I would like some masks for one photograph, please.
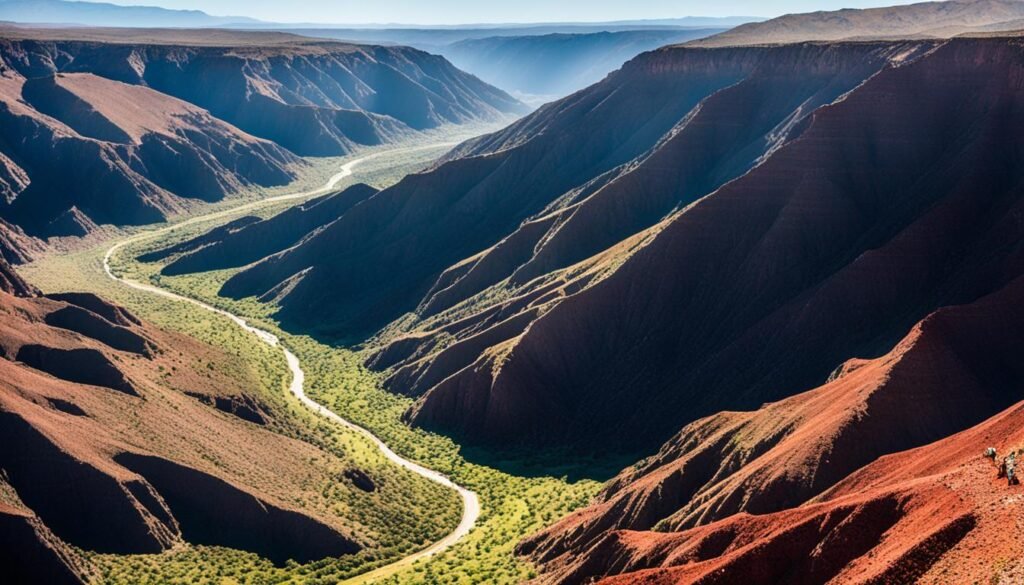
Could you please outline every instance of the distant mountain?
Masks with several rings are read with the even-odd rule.
[[[685,42],[719,33],[733,26],[758,20],[752,17],[688,17],[669,19],[602,22],[518,24],[478,24],[447,26],[422,26],[290,24],[265,22],[243,17],[215,17],[203,12],[63,0],[0,0],[0,21],[24,23],[65,23],[107,27],[221,27],[235,29],[295,33],[306,36],[366,44],[403,45],[442,55],[478,77],[536,104],[561,97],[599,80],[639,53],[668,44]]]
[[[714,18],[686,17],[674,19],[592,22],[477,24],[433,26],[383,25],[330,25],[310,23],[300,24],[264,23],[231,25],[235,28],[286,31],[306,35],[352,41],[404,44],[427,50],[432,50],[465,40],[495,37],[520,37],[559,34],[586,34],[607,32],[712,29],[725,30],[740,25],[764,20],[753,17],[736,17]]]
[[[308,36],[359,42],[387,43],[411,46],[442,55],[462,69],[535,105],[562,97],[598,81],[640,53],[670,44],[677,44],[722,33],[727,27],[721,24],[710,27],[677,27],[671,22],[690,22],[691,18],[671,21],[642,21],[613,23],[520,25],[506,27],[452,28],[447,27],[406,29],[320,28],[279,29]]]
[[[773,43],[787,43],[816,40],[907,38],[946,38],[973,32],[1018,30],[1024,26],[1024,3],[1020,0],[950,0],[871,9],[847,9],[836,11],[787,15],[762,22],[746,24],[696,43],[702,46],[731,46]]]
[[[542,102],[567,95],[598,81],[640,53],[669,44],[679,43],[716,34],[723,29],[711,29],[693,29],[641,30],[579,34],[560,33],[531,36],[499,36],[461,41],[442,48],[440,52],[459,68],[476,75],[485,81],[512,92],[524,100],[537,95]]]
[[[463,27],[406,27],[384,28],[334,27],[319,25],[293,26],[271,24],[231,27],[242,29],[269,30],[299,34],[306,36],[341,40],[350,42],[405,45],[436,53],[443,53],[446,47],[463,41],[499,37],[530,37],[550,35],[580,35],[634,31],[673,31],[680,32],[711,29],[726,30],[731,27],[725,24],[711,24],[699,26],[681,26],[670,24],[652,24],[644,21],[635,23],[578,23],[492,26],[474,25]]]
[[[241,16],[212,16],[199,10],[175,10],[146,6],[124,6],[107,3],[66,0],[0,0],[0,21],[27,23],[73,24],[95,26],[154,27],[197,27],[220,26],[231,24],[253,24],[260,22],[255,19]]]

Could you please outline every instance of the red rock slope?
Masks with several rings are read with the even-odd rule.
[[[587,575],[626,573],[638,570],[638,558],[624,566],[602,556],[616,533],[633,530],[637,542],[662,540],[650,531],[705,535],[714,527],[755,525],[764,530],[747,542],[770,548],[786,538],[786,518],[801,515],[807,501],[826,502],[839,495],[873,498],[880,469],[904,471],[906,475],[885,480],[896,485],[923,468],[952,472],[965,461],[978,460],[989,442],[1003,453],[1024,439],[1020,431],[1006,431],[1006,436],[989,433],[986,441],[976,435],[1002,417],[1022,423],[1020,406],[998,415],[1019,399],[1024,385],[1024,367],[1018,357],[1024,348],[1024,279],[1018,279],[1006,288],[969,305],[942,308],[919,324],[885,356],[872,360],[850,360],[825,385],[751,412],[724,412],[688,425],[656,455],[623,472],[610,482],[595,504],[522,543],[519,550],[546,564],[551,582],[575,583]],[[890,466],[885,456],[932,443],[924,465]],[[811,583],[828,581],[792,557],[790,571]],[[967,429],[975,444],[959,439],[957,453],[945,454],[944,438]],[[677,563],[675,550],[653,558],[647,567]],[[813,536],[826,547],[828,541],[847,537],[825,531]],[[872,516],[856,531],[877,530],[879,537],[892,526],[871,527]],[[853,549],[843,562],[853,562],[868,550]],[[725,545],[706,554],[708,559],[728,554]],[[899,455],[896,459],[909,462],[913,455]],[[834,563],[835,576],[845,566]],[[747,514],[767,514],[756,519]],[[693,560],[685,555],[678,562]]]
[[[76,582],[91,570],[70,548],[109,553],[156,553],[184,543],[218,545],[254,552],[279,564],[291,559],[304,562],[354,553],[378,541],[380,528],[347,518],[321,493],[342,490],[356,507],[368,509],[405,498],[406,482],[397,476],[369,491],[337,478],[354,473],[369,480],[380,471],[355,469],[352,462],[292,437],[288,407],[242,361],[189,339],[157,330],[120,308],[89,294],[64,294],[41,298],[11,270],[5,270],[0,295],[0,535],[4,576],[18,582]]]

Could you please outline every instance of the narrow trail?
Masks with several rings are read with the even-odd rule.
[[[126,246],[173,232],[188,226],[210,221],[289,200],[306,198],[328,193],[343,179],[352,175],[356,166],[377,157],[398,152],[411,152],[446,146],[450,143],[438,143],[429,145],[381,152],[355,159],[347,163],[321,187],[308,191],[278,196],[193,218],[171,226],[130,236],[110,247],[103,257],[103,268],[109,278],[131,288],[177,301],[189,303],[208,311],[227,317],[244,330],[253,334],[262,342],[283,352],[292,375],[289,390],[301,403],[314,412],[352,431],[359,433],[372,442],[388,460],[431,481],[457,491],[463,502],[463,512],[459,525],[448,535],[424,549],[384,566],[346,581],[364,583],[391,574],[396,570],[443,551],[462,539],[472,530],[480,515],[479,497],[476,493],[457,484],[443,474],[406,459],[396,453],[384,442],[367,429],[345,419],[307,396],[304,389],[305,375],[298,357],[283,345],[276,335],[253,326],[241,317],[198,300],[147,284],[117,276],[111,268],[110,261],[114,254]]]

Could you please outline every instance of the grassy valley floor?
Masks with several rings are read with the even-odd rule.
[[[196,235],[239,216],[227,213],[210,222],[201,222],[125,247],[110,261],[115,272],[130,279],[153,284],[230,311],[275,334],[299,357],[306,373],[306,394],[345,418],[370,430],[399,454],[449,476],[453,481],[478,493],[483,511],[476,528],[465,538],[441,554],[374,578],[375,583],[516,583],[533,576],[533,568],[513,556],[512,550],[520,538],[585,504],[596,492],[600,483],[588,479],[569,481],[577,469],[505,472],[508,466],[470,463],[452,439],[409,427],[400,421],[411,400],[382,390],[377,375],[363,368],[359,355],[347,349],[327,346],[311,338],[283,333],[270,316],[273,308],[251,300],[235,301],[218,297],[215,293],[235,269],[172,278],[159,276],[160,264],[138,264],[137,255]],[[391,466],[390,473],[412,486],[409,502],[382,502],[379,510],[344,510],[345,501],[335,503],[355,524],[371,526],[381,545],[353,557],[277,567],[253,554],[215,547],[192,546],[159,555],[123,556],[91,555],[109,583],[233,584],[366,582],[357,575],[394,562],[450,532],[458,522],[462,506],[453,492]],[[27,278],[46,292],[77,290],[98,293],[126,307],[159,326],[184,333],[249,359],[268,381],[267,387],[281,389],[274,402],[288,415],[289,428],[302,439],[361,458],[373,469],[385,464],[365,439],[309,414],[286,390],[288,373],[281,352],[260,343],[224,318],[187,303],[172,301],[126,287],[104,275],[102,260],[107,248],[131,233],[125,232],[118,237],[40,259],[21,271]],[[365,162],[337,187],[363,181],[381,188],[428,164],[443,148],[383,155]],[[245,210],[248,215],[270,216],[302,200]],[[319,161],[321,181],[345,160]],[[323,497],[332,497],[329,486]]]

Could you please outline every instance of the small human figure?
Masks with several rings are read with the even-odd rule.
[[[1016,454],[1012,452],[1004,458],[1000,467],[999,477],[1006,477],[1009,485],[1015,485],[1019,484],[1019,479],[1016,473]]]
[[[997,455],[997,451],[995,447],[988,447],[984,453],[984,457],[985,457],[995,462]]]

